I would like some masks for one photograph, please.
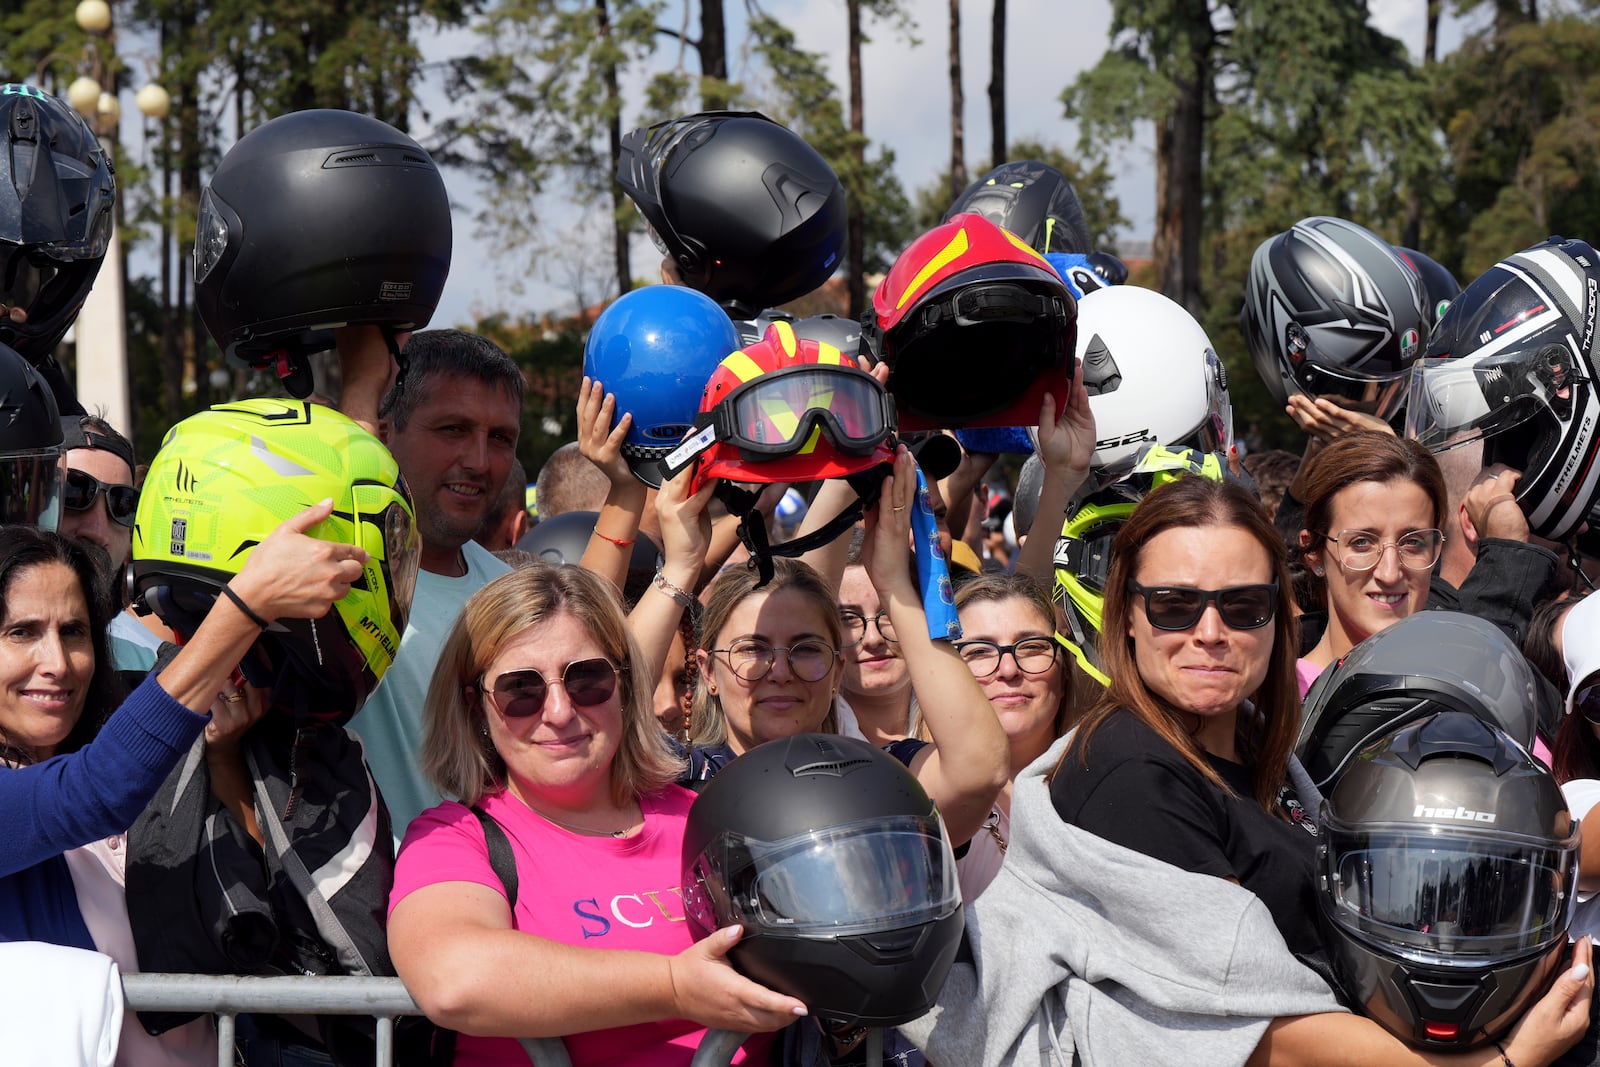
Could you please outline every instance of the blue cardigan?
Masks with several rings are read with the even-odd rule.
[[[78,908],[76,892],[63,852],[126,831],[209,721],[172,699],[151,675],[122,703],[90,744],[75,752],[17,769],[0,768],[0,941],[35,940],[91,950],[95,948]]]

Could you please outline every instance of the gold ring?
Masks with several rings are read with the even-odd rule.
[[[228,695],[224,698],[227,703],[235,703],[242,702],[245,698],[242,691],[236,691],[233,693]]]

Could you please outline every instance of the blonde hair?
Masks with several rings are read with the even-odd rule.
[[[651,710],[652,679],[635,679],[633,665],[644,662],[630,634],[615,590],[593,574],[575,566],[556,567],[541,563],[514,570],[478,590],[465,605],[442,649],[423,710],[424,733],[419,760],[426,777],[441,792],[469,805],[505,787],[506,765],[488,735],[485,705],[478,688],[483,672],[507,645],[529,628],[565,615],[580,624],[618,667],[621,692],[622,738],[610,768],[611,799],[620,805],[637,796],[653,793],[676,780],[684,767]]]
[[[823,615],[831,644],[836,650],[844,647],[838,604],[833,592],[818,572],[803,562],[783,557],[774,557],[774,578],[764,586],[757,587],[758,575],[751,569],[740,567],[725,569],[712,582],[708,589],[700,623],[698,650],[709,652],[716,644],[731,615],[743,601],[753,594],[774,594],[786,590],[795,590],[813,602]],[[720,703],[707,689],[707,672],[701,672],[696,684],[693,702],[690,744],[716,747],[727,743],[726,717]],[[825,733],[838,733],[837,700],[835,695],[819,731]]]

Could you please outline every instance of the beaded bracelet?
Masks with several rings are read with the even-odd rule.
[[[230,599],[239,610],[262,630],[268,629],[270,623],[256,614],[230,586],[223,584],[221,588],[222,593]]]
[[[1509,1058],[1504,1047],[1498,1039],[1493,1042],[1495,1047],[1502,1059],[1503,1067],[1515,1067],[1515,1064]]]
[[[629,548],[636,542],[632,539],[622,539],[613,537],[600,532],[596,526],[592,528],[592,533],[603,540],[610,543],[619,548]]]
[[[698,608],[698,601],[686,590],[667,579],[661,571],[657,570],[651,583],[676,603],[682,608],[694,613]]]

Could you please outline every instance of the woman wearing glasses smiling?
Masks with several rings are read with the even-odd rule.
[[[706,1026],[757,1034],[734,1062],[765,1062],[770,1034],[805,1013],[801,1003],[740,977],[724,959],[739,933],[734,927],[696,944],[683,920],[681,847],[693,793],[672,783],[682,768],[650,708],[655,679],[634,676],[642,655],[627,630],[618,597],[605,580],[577,567],[533,565],[500,577],[470,598],[444,646],[425,706],[422,767],[442,793],[460,798],[426,811],[410,824],[397,862],[388,933],[396,970],[428,1017],[459,1032],[455,1064],[527,1063],[514,1037],[562,1037],[575,1067],[600,1063],[688,1065]],[[494,826],[507,838],[518,890],[496,872]]]
[[[1300,534],[1300,552],[1309,568],[1323,581],[1328,624],[1320,640],[1297,666],[1301,696],[1322,671],[1366,638],[1427,607],[1432,571],[1442,552],[1446,485],[1438,462],[1420,444],[1385,433],[1362,432],[1337,440],[1313,458],[1304,474],[1305,528]]]

